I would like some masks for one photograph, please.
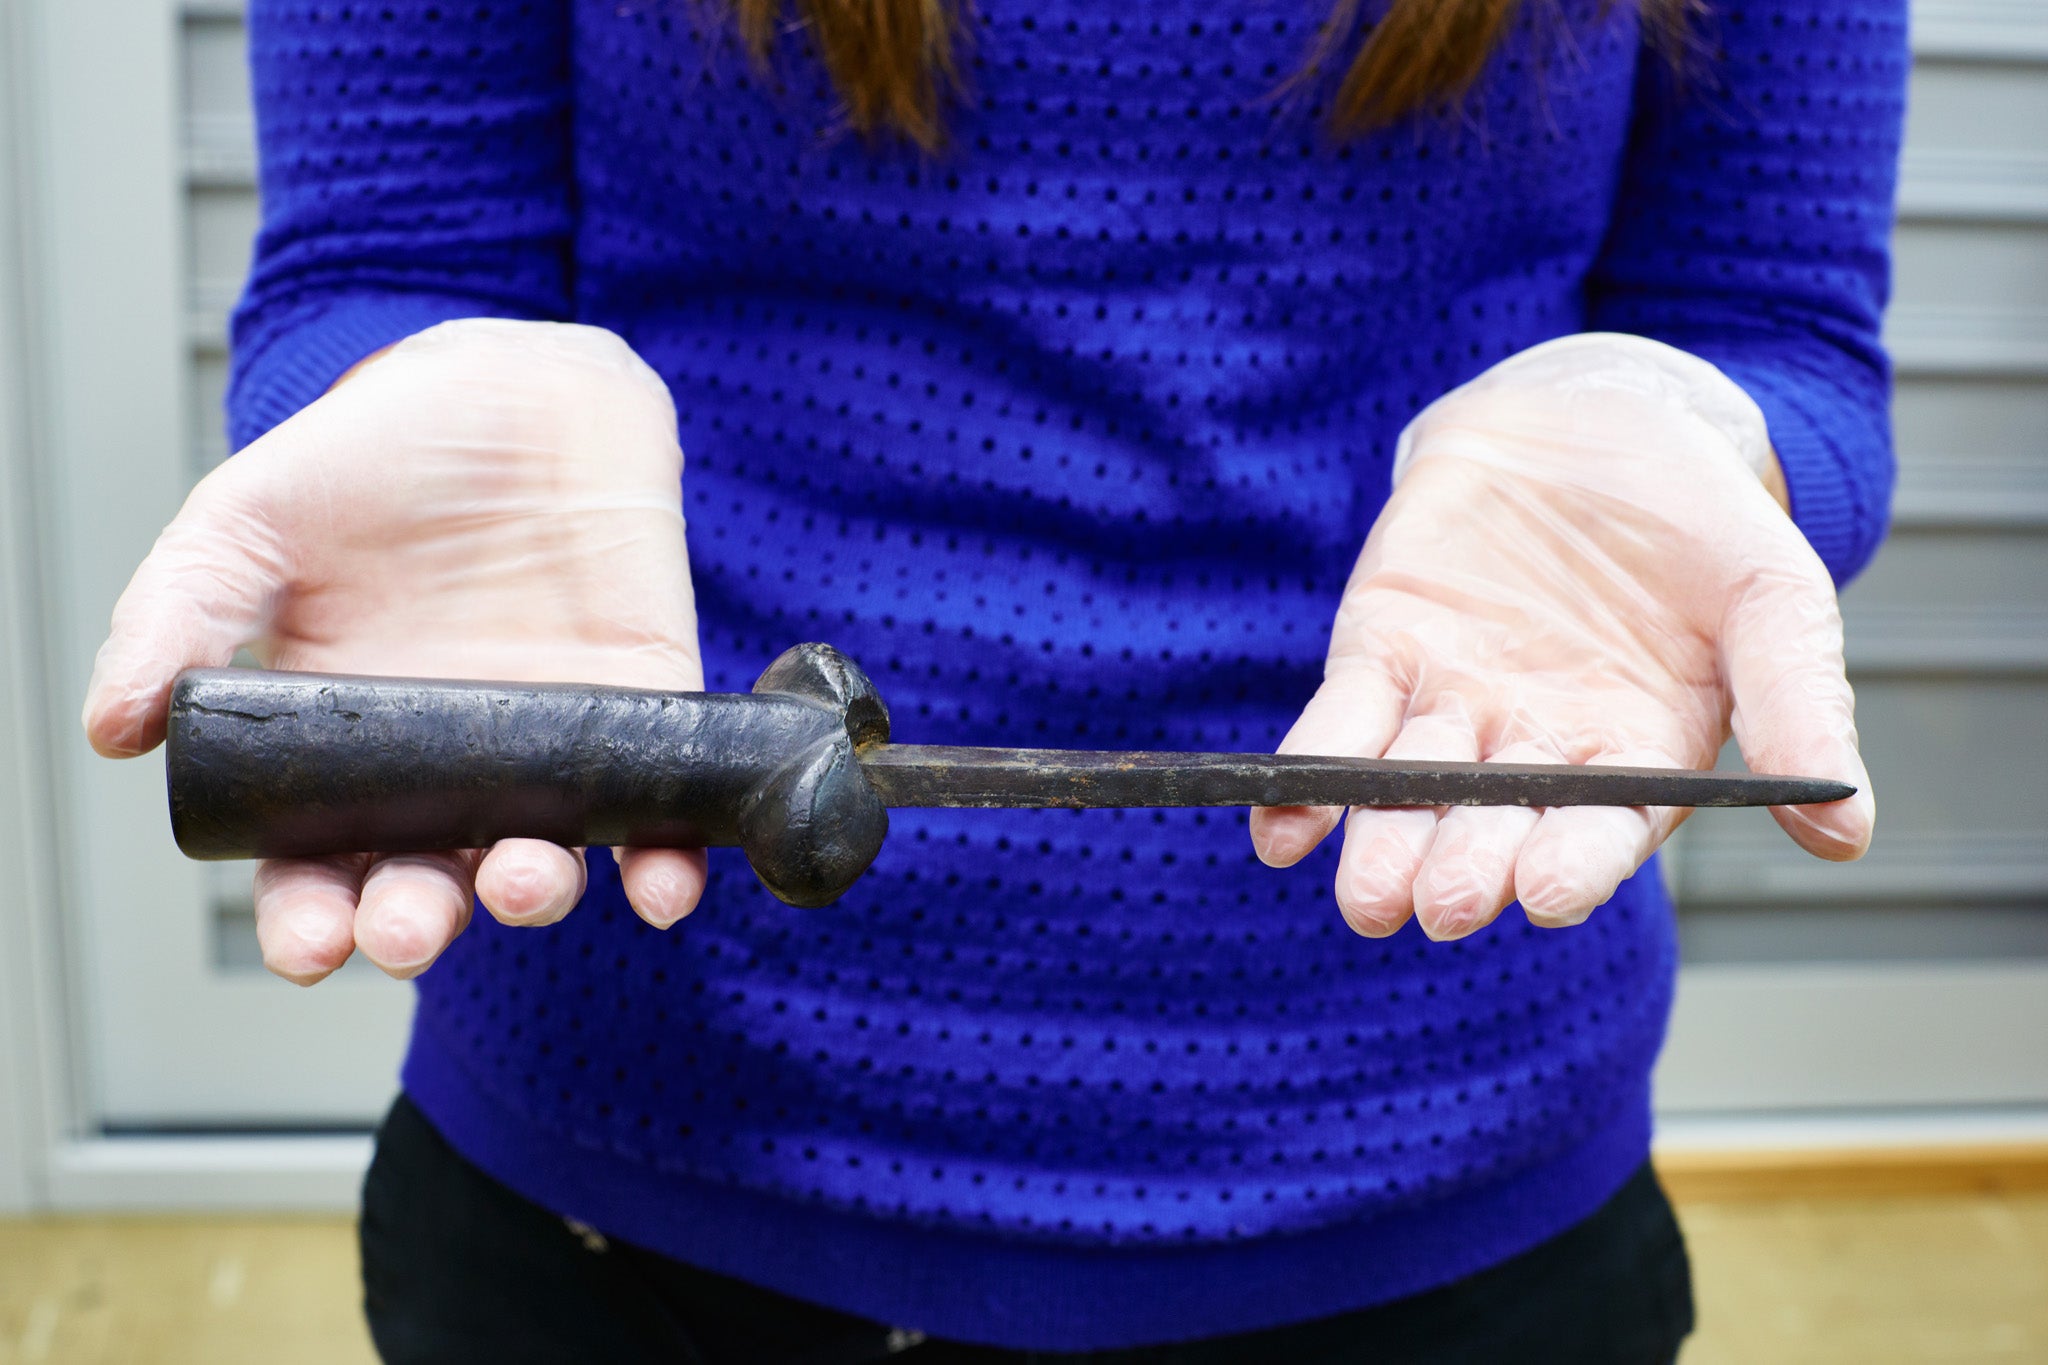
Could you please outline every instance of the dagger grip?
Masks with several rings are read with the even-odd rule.
[[[525,836],[562,844],[661,847],[738,846],[769,891],[794,906],[821,906],[838,898],[870,866],[887,832],[887,813],[862,772],[855,745],[887,740],[888,716],[866,675],[827,645],[799,645],[770,666],[751,693],[681,693],[594,686],[371,678],[227,669],[187,670],[174,683],[165,753],[173,837],[189,857],[208,859],[454,850]]]

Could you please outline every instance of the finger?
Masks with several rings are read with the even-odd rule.
[[[226,665],[239,646],[261,635],[288,575],[283,547],[250,497],[235,488],[210,481],[195,491],[134,574],[113,610],[110,633],[97,654],[81,718],[94,749],[109,757],[132,756],[152,749],[163,737],[170,685],[178,672],[186,667]]]
[[[1490,923],[1513,898],[1515,868],[1523,844],[1540,819],[1539,810],[1523,807],[1452,807],[1439,822],[1434,840],[1414,883],[1415,915],[1426,934],[1439,941],[1459,939]],[[1559,763],[1564,760],[1554,745],[1541,741],[1521,741],[1486,755],[1485,761],[1503,763]]]
[[[1399,731],[1407,701],[1407,690],[1375,663],[1355,657],[1332,658],[1325,679],[1279,746],[1278,753],[1378,757]],[[1250,831],[1257,857],[1270,866],[1289,867],[1311,852],[1332,830],[1343,813],[1342,807],[1255,807],[1250,814]]]
[[[1413,913],[1413,883],[1435,837],[1440,808],[1359,808],[1350,812],[1336,879],[1336,899],[1345,919],[1354,930],[1369,937],[1384,937],[1397,931]],[[1460,708],[1411,718],[1383,755],[1393,759],[1468,762],[1476,760],[1479,742],[1468,715]]]
[[[476,897],[496,919],[509,926],[537,926],[555,923],[567,915],[580,899],[586,886],[586,868],[582,852],[535,839],[506,839],[495,844],[482,859],[475,876]]]
[[[257,937],[266,969],[303,987],[318,982],[343,965],[354,950],[354,923],[364,871],[370,859],[365,855],[342,855],[333,857],[265,860],[258,864],[253,882]]]
[[[1573,806],[1545,810],[1521,848],[1514,875],[1515,894],[1530,922],[1543,927],[1562,927],[1581,923],[1599,906],[1611,898],[1621,881],[1639,868],[1685,817],[1686,811],[1669,807],[1611,807]],[[1588,766],[1685,767],[1667,753],[1647,748],[1599,755]]]
[[[1833,591],[1816,564],[1812,575],[1785,573],[1761,579],[1730,609],[1723,631],[1723,665],[1733,696],[1733,727],[1745,760],[1752,771],[1841,780],[1857,787],[1856,795],[1832,804],[1772,808],[1773,817],[1803,849],[1835,862],[1861,857],[1874,831],[1875,803],[1869,776],[1860,756],[1854,718],[1854,700],[1843,662],[1841,620]]]
[[[473,876],[480,855],[474,851],[382,856],[372,863],[365,876],[354,928],[357,947],[384,972],[398,979],[408,979],[426,968],[466,926],[472,908]]]
[[[708,861],[704,850],[629,848],[615,850],[621,873],[622,886],[633,909],[645,922],[658,929],[666,929],[696,909],[708,880]]]

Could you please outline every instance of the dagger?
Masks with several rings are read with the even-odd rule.
[[[797,907],[829,905],[857,881],[881,849],[891,807],[1451,806],[1456,805],[1748,806],[1823,803],[1852,796],[1856,788],[1836,781],[1742,773],[1588,766],[1417,762],[1329,756],[986,748],[891,743],[888,712],[868,675],[830,645],[801,644],[773,662],[748,693],[682,693],[599,686],[352,677],[242,669],[186,670],[173,685],[165,753],[172,832],[183,853],[201,859],[437,851],[487,846],[507,837],[646,847],[739,846],[770,892]]]

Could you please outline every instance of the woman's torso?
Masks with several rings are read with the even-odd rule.
[[[1584,277],[1605,234],[1630,115],[1637,40],[1625,6],[1535,36],[1521,28],[1457,121],[1407,124],[1340,146],[1322,131],[1313,95],[1268,98],[1300,61],[1320,14],[1302,6],[983,4],[951,147],[938,157],[828,134],[831,100],[815,67],[787,44],[779,90],[692,26],[704,11],[680,0],[583,0],[574,7],[577,314],[621,332],[671,384],[688,461],[684,491],[709,686],[740,690],[786,645],[821,638],[859,659],[884,691],[899,737],[926,742],[1253,750],[1273,747],[1315,686],[1338,593],[1386,493],[1393,437],[1421,404],[1508,353],[1582,325]],[[834,908],[789,910],[722,853],[702,910],[666,936],[634,922],[600,857],[587,906],[540,941],[480,918],[422,985],[422,1014],[484,1083],[544,1124],[658,1167],[846,1211],[1072,1243],[1178,1246],[1325,1226],[1475,1186],[1568,1146],[1639,1098],[1668,1005],[1673,949],[1668,907],[1647,872],[1581,929],[1539,933],[1514,912],[1463,943],[1354,937],[1330,900],[1334,844],[1289,872],[1257,865],[1239,812],[900,812],[876,868]]]

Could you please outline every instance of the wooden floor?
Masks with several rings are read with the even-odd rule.
[[[1679,1209],[1693,1260],[1700,1327],[1683,1358],[1683,1365],[1850,1365],[2041,1365],[2048,1362],[2048,1194],[1682,1204]]]
[[[2023,1194],[1797,1201],[1687,1201],[1680,1208],[1695,1262],[1701,1326],[1683,1365],[1979,1365],[2048,1362],[2048,1194]],[[351,1230],[343,1220],[168,1219],[68,1219],[0,1223],[0,1363],[183,1365],[359,1365],[374,1360],[358,1316]]]
[[[234,1219],[76,1219],[0,1222],[0,1365],[34,1362],[122,1365],[355,1365],[376,1360],[360,1320],[352,1229],[343,1221]]]

